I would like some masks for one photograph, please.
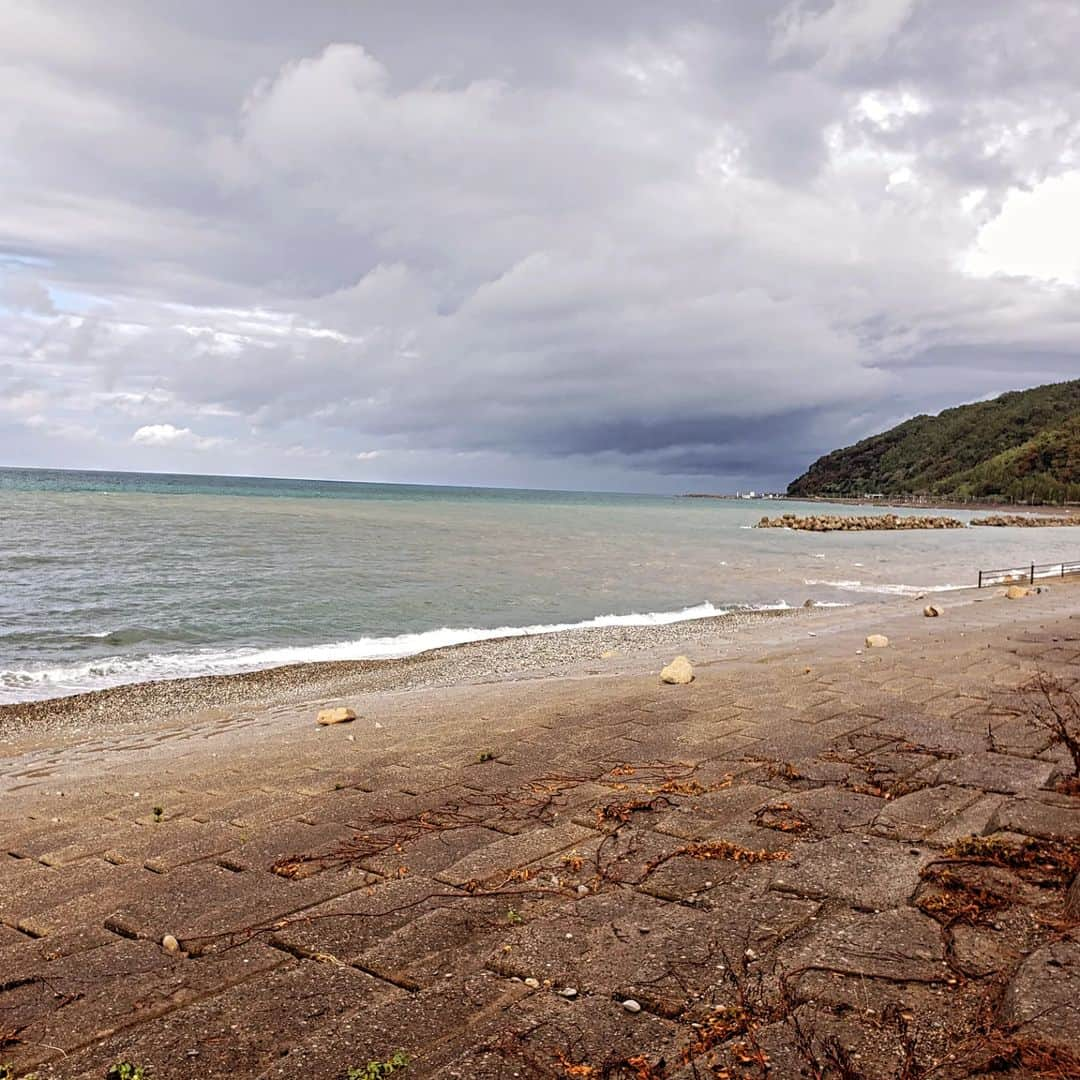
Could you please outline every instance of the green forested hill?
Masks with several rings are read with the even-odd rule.
[[[944,498],[1036,502],[1080,501],[1080,379],[1002,395],[995,399],[950,409],[935,416],[919,415],[888,431],[823,456],[787,488],[791,496],[859,496],[876,491],[888,495],[930,495]]]

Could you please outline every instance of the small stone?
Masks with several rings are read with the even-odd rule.
[[[623,1009],[629,1013],[635,1014],[641,1012],[641,1006],[639,1002],[633,999],[627,999],[622,1002]]]
[[[577,894],[581,896],[587,895],[589,892],[589,888],[586,884],[582,884],[577,887]]]
[[[540,986],[540,982],[536,978],[528,977],[523,980],[524,985],[533,989],[538,989]]]
[[[335,707],[321,710],[317,716],[317,725],[326,726],[350,722],[356,719],[356,714],[352,709],[344,707]]]
[[[165,934],[161,940],[161,948],[167,953],[174,955],[180,951],[180,946],[178,940],[172,934]]]
[[[673,661],[663,668],[660,674],[660,681],[666,684],[681,685],[688,684],[694,680],[693,666],[686,656],[677,656]]]
[[[566,999],[571,1000],[578,996],[578,990],[574,987],[565,987],[557,991],[558,995]]]
[[[883,648],[889,646],[889,640],[885,635],[877,634],[871,634],[866,637],[864,645],[868,648]]]
[[[943,610],[940,606],[931,604],[926,606],[923,611],[924,616],[930,618],[938,617],[943,614]]]

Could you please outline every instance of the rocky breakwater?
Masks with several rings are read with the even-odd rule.
[[[891,531],[965,528],[964,522],[954,518],[941,516],[881,514],[867,515],[822,515],[800,516],[789,513],[776,518],[762,517],[756,528],[784,528],[801,531],[825,532],[844,531]]]
[[[1070,516],[1054,516],[1034,514],[997,514],[971,520],[971,525],[989,527],[1059,527],[1080,526],[1080,515]]]

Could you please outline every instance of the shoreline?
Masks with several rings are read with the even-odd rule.
[[[792,496],[787,501],[807,502],[826,505],[831,504],[906,509],[941,510],[956,510],[976,512],[1023,513],[1060,516],[1072,516],[1075,511],[1079,512],[1075,506],[1051,504],[1038,504],[1028,505],[980,500],[966,502],[944,499],[906,499],[902,497],[890,497],[886,499],[870,499],[855,497]]]
[[[1080,916],[1070,899],[1080,858],[1080,800],[1056,788],[1069,756],[1026,722],[1015,694],[1035,670],[1074,679],[1078,586],[1073,582],[1016,602],[996,590],[955,594],[940,617],[927,619],[915,598],[723,623],[722,617],[623,635],[618,657],[600,662],[601,631],[565,635],[555,660],[550,637],[506,640],[482,662],[473,644],[410,662],[430,683],[411,692],[372,691],[371,676],[317,678],[300,668],[296,692],[335,689],[358,714],[353,724],[318,726],[312,701],[156,723],[139,714],[137,730],[56,730],[0,758],[7,857],[0,860],[0,962],[18,976],[0,988],[8,1035],[2,1059],[18,1074],[60,1080],[102,1076],[113,1063],[130,1060],[162,1080],[336,1077],[401,1050],[415,1079],[567,1074],[567,1060],[599,1076],[600,1062],[646,1063],[655,1073],[676,1055],[700,1073],[737,1072],[753,1037],[779,1078],[806,1073],[819,1045],[836,1045],[870,1063],[911,1060],[952,1080],[988,1073],[1033,1048],[1062,1075],[1075,1075],[1079,1049],[1073,1017],[1080,978]],[[694,661],[690,685],[661,685],[656,672],[677,648]],[[719,1015],[737,1017],[739,1028],[703,1028]],[[864,635],[885,632],[887,648],[867,648]],[[787,985],[780,999],[752,989]]]
[[[245,672],[135,682],[67,695],[0,705],[0,747],[16,735],[162,721],[219,710],[262,709],[326,700],[348,694],[406,691],[459,685],[567,675],[577,668],[584,675],[591,664],[613,660],[651,659],[659,650],[677,648],[692,640],[713,645],[737,631],[783,619],[847,610],[830,606],[745,610],[657,625],[579,627],[551,632],[489,638],[433,648],[410,656],[364,660],[332,660],[286,664]]]
[[[681,499],[703,499],[733,502],[762,503],[774,502],[793,503],[811,503],[821,505],[867,506],[888,509],[955,510],[976,512],[1025,513],[1060,516],[1072,516],[1080,513],[1080,509],[1074,504],[1020,504],[979,500],[965,502],[945,499],[923,499],[894,496],[882,499],[848,496],[827,496],[782,495],[751,498],[732,495],[701,493],[683,493],[675,497]]]

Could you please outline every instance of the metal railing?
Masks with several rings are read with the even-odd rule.
[[[979,570],[978,575],[978,587],[1022,581],[1032,584],[1038,579],[1064,577],[1070,574],[1080,573],[1080,562],[1063,562],[1051,564],[1032,564],[1022,567],[988,570]]]

